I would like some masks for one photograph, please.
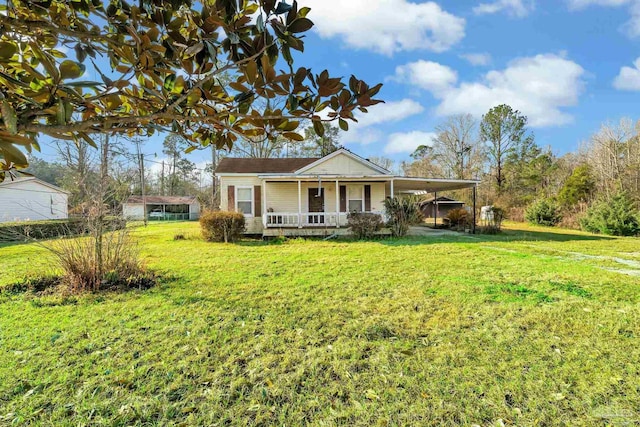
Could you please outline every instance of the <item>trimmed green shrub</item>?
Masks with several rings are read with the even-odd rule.
[[[568,208],[573,207],[590,199],[595,189],[595,180],[592,175],[590,167],[585,164],[576,167],[565,182],[558,195],[558,200],[563,206]]]
[[[72,218],[64,220],[32,221],[5,223],[0,224],[0,242],[9,242],[33,240],[39,240],[80,235],[86,234],[89,230],[88,224],[86,218]],[[110,218],[105,220],[105,225],[107,230],[116,230],[126,228],[126,221],[122,218]]]
[[[525,214],[525,219],[531,224],[547,226],[556,226],[562,219],[562,215],[559,207],[552,199],[540,199],[527,207]]]
[[[243,213],[223,211],[204,211],[201,215],[199,220],[203,236],[207,241],[224,242],[234,242],[240,239],[245,229],[245,218]]]
[[[405,197],[400,197],[388,198],[384,201],[386,216],[387,214],[387,224],[391,229],[393,236],[404,236],[408,233],[409,226],[421,223],[423,219],[423,215],[419,206],[419,200],[413,196],[409,196]]]
[[[370,239],[374,237],[376,232],[377,232],[382,228],[383,224],[382,218],[379,214],[360,212],[354,212],[347,215],[348,225],[355,238],[360,239]]]
[[[634,236],[640,234],[640,214],[633,201],[626,193],[622,192],[617,194],[608,200],[601,200],[596,202],[587,210],[586,214],[580,221],[581,228],[586,231],[608,235],[627,236]]]

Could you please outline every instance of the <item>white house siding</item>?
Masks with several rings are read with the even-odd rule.
[[[236,187],[248,187],[261,186],[263,181],[256,176],[222,176],[220,179],[220,186],[221,190],[220,195],[220,210],[234,210],[228,206],[228,187],[232,185]],[[262,220],[262,213],[258,213],[254,216],[247,216],[245,220],[246,226],[246,233],[251,234],[261,234],[263,229]]]
[[[0,222],[10,222],[17,221],[40,220],[64,219],[68,218],[68,194],[57,190],[32,179],[26,179],[23,181],[18,181],[0,186]]]
[[[340,154],[332,158],[326,160],[314,167],[304,172],[306,174],[326,174],[349,175],[366,175],[381,174],[380,172],[367,166],[361,162],[355,160],[345,154]]]
[[[199,219],[200,215],[200,204],[198,203],[194,203],[196,204],[190,204],[190,219],[193,220]]]
[[[143,205],[137,204],[123,204],[123,216],[127,219],[133,219],[140,220],[144,219],[144,209]]]

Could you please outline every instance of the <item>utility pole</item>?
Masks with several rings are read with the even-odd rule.
[[[217,147],[215,143],[211,143],[212,155],[212,195],[211,208],[214,209],[217,195],[217,187],[215,171],[217,166]]]
[[[147,213],[146,198],[145,184],[144,161],[144,157],[141,151],[140,146],[140,142],[139,138],[136,138],[135,142],[137,150],[138,157],[139,163],[140,176],[141,188],[141,193],[143,205],[143,218],[144,226],[146,227],[148,223]]]
[[[160,181],[161,191],[160,190],[161,196],[164,196],[165,194],[165,187],[164,189],[165,181],[164,170],[165,166],[165,162],[166,161],[162,160],[161,179],[161,183]]]
[[[95,249],[95,259],[97,271],[97,277],[101,280],[103,272],[103,254],[104,232],[104,222],[105,214],[104,207],[106,187],[108,178],[108,164],[109,142],[109,135],[105,134],[101,141],[101,155],[100,174],[99,193],[96,200],[97,204],[96,209],[97,209],[95,221],[93,225],[94,230],[93,230],[95,241],[94,245]]]

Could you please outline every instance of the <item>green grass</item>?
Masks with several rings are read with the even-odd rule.
[[[461,236],[356,242],[292,240],[280,245],[251,241],[227,245],[202,242],[195,223],[164,223],[135,230],[148,266],[167,277],[160,286],[149,291],[67,297],[0,294],[0,425],[282,425],[361,426],[412,425],[516,425],[637,425],[640,419],[640,243],[639,239],[605,238],[575,232],[510,224],[504,236]],[[31,244],[0,245],[0,288],[35,273],[54,271],[47,250]],[[188,240],[173,241],[175,233],[186,233]]]

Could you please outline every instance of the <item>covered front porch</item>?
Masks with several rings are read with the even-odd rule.
[[[315,176],[283,176],[279,177],[269,176],[261,177],[264,208],[262,216],[262,226],[265,231],[271,229],[347,229],[347,217],[350,212],[366,212],[384,215],[384,199],[399,195],[421,193],[430,193],[467,188],[473,188],[475,201],[475,187],[478,181],[429,179],[385,176]]]

